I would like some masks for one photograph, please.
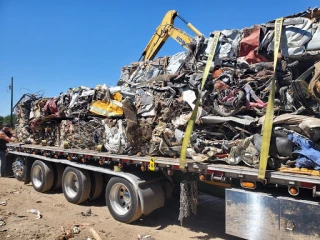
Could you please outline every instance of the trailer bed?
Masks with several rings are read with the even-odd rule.
[[[121,167],[125,167],[125,165],[135,165],[140,167],[141,169],[148,170],[149,168],[151,157],[149,156],[133,156],[113,154],[91,150],[69,149],[58,147],[35,145],[16,143],[10,143],[12,144],[7,144],[9,153],[15,155],[37,158],[49,161],[57,162],[70,163],[69,165],[74,165],[81,164],[81,166],[88,165],[95,166],[94,169],[102,168],[106,165],[116,164]],[[196,162],[191,159],[187,159],[186,165],[184,171],[187,172],[202,175],[202,180],[206,180],[214,182],[229,182],[230,179],[238,179],[241,181],[247,181],[256,182],[258,175],[258,169],[251,168],[246,166],[221,164],[222,163]],[[270,183],[278,185],[293,186],[303,188],[313,189],[313,195],[318,196],[317,185],[320,185],[320,177],[308,175],[292,173],[287,173],[278,171],[268,170],[266,173],[266,179],[264,184]],[[180,171],[178,158],[162,157],[153,157],[155,164],[155,171],[163,170],[168,171]]]

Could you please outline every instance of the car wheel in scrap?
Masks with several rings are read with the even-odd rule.
[[[91,187],[91,180],[88,171],[71,167],[67,167],[64,171],[63,173],[62,182],[62,188],[64,195],[68,202],[79,204],[85,201],[89,198]]]
[[[134,221],[141,217],[142,215],[140,203],[137,193],[134,188],[132,184],[128,181],[122,178],[118,177],[114,177],[110,179],[107,185],[105,199],[106,197],[106,203],[111,214],[115,220],[122,222],[129,223]]]
[[[53,185],[54,179],[54,174],[52,165],[48,162],[44,162],[39,160],[37,160],[32,164],[31,171],[31,181],[34,189],[39,192],[45,192],[51,189]]]
[[[98,173],[92,172],[91,177],[91,190],[89,198],[91,202],[92,201],[95,200],[99,198],[103,190],[103,187],[104,183],[103,178],[101,173]]]

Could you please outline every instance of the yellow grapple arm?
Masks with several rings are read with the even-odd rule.
[[[192,41],[192,37],[191,37],[185,32],[175,27],[174,26],[174,19],[178,16],[197,36],[202,36],[202,33],[195,28],[191,23],[189,23],[180,16],[178,14],[176,10],[169,10],[166,14],[161,23],[157,28],[154,34],[148,43],[141,56],[139,60],[152,60],[156,55],[169,37],[170,36],[181,45],[187,49],[187,45]]]

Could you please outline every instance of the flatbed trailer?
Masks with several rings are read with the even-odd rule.
[[[16,178],[27,183],[31,182],[36,191],[44,192],[62,187],[63,193],[69,202],[78,204],[88,200],[94,200],[101,195],[103,188],[106,189],[106,201],[109,211],[116,220],[128,223],[135,221],[143,215],[148,215],[154,210],[163,206],[166,198],[170,197],[173,188],[174,176],[179,173],[209,184],[210,187],[222,187],[226,189],[225,195],[226,207],[226,233],[248,239],[320,239],[320,231],[318,225],[320,218],[320,206],[317,198],[320,194],[320,177],[316,176],[267,170],[265,183],[257,182],[258,170],[250,167],[215,163],[195,162],[191,159],[187,160],[184,171],[180,171],[178,158],[120,155],[91,150],[69,149],[48,146],[11,143],[8,147],[7,159],[12,167],[13,173]],[[277,192],[277,188],[284,188],[288,188],[288,193]],[[271,192],[260,186],[270,186]],[[302,188],[303,194],[299,194]]]

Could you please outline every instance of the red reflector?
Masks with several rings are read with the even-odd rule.
[[[179,169],[179,165],[173,165],[173,169]]]
[[[129,160],[125,159],[123,159],[122,162],[125,163],[129,162]]]
[[[302,188],[311,188],[309,189],[313,188],[314,185],[311,183],[306,183],[302,182],[300,183]]]
[[[215,171],[212,170],[207,170],[207,174],[211,174]]]

